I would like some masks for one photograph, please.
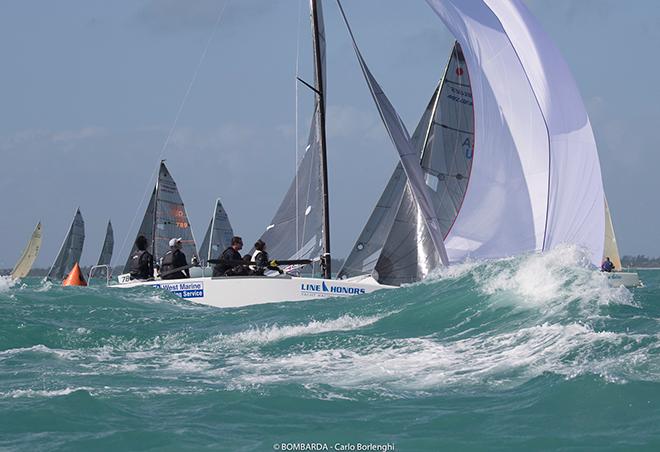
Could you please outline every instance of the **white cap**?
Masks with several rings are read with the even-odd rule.
[[[181,242],[182,238],[172,238],[169,242],[169,246],[172,247],[176,246],[177,241],[178,242]]]

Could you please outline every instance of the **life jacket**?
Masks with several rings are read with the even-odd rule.
[[[131,262],[130,271],[131,277],[138,279],[147,279],[153,276],[150,271],[151,265],[151,255],[145,250],[139,250],[131,257]]]

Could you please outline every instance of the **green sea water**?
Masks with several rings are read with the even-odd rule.
[[[119,290],[105,287],[64,288],[32,278],[13,284],[7,279],[0,279],[0,449],[11,450],[327,450],[489,450],[660,450],[660,270],[639,271],[645,287],[632,290],[607,288],[603,275],[587,268],[578,250],[568,248],[541,255],[459,265],[440,272],[424,283],[357,297],[221,309],[195,305],[154,289]]]

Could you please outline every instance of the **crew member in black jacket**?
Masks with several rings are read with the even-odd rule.
[[[243,260],[239,252],[243,246],[242,237],[234,236],[231,241],[231,246],[224,250],[219,259],[223,261],[223,262],[216,264],[213,268],[213,277],[221,276],[225,276],[225,272],[233,268],[236,264],[232,264],[231,261],[237,262]]]
[[[130,275],[131,279],[135,279],[144,280],[153,278],[153,257],[147,250],[148,241],[144,235],[140,235],[135,239],[136,252],[131,256],[130,271]]]

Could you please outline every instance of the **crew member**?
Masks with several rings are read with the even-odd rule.
[[[153,257],[147,250],[148,241],[144,235],[140,235],[135,239],[136,252],[131,256],[130,273],[131,279],[135,279],[144,280],[153,278]]]
[[[601,271],[606,272],[612,272],[615,268],[614,264],[611,261],[609,257],[606,257],[601,266]]]
[[[232,269],[236,264],[237,260],[241,262],[242,258],[239,252],[243,246],[242,238],[238,236],[234,236],[231,240],[231,244],[228,248],[224,250],[220,257],[221,262],[217,264],[213,267],[213,277],[224,276],[227,271]]]
[[[189,278],[190,276],[188,268],[188,265],[185,254],[181,251],[182,245],[182,238],[172,238],[169,242],[170,250],[165,255],[162,260],[161,271],[161,279],[174,279]]]
[[[254,245],[255,251],[252,260],[257,264],[250,267],[254,275],[263,275],[266,269],[275,270],[282,274],[283,272],[277,267],[271,266],[268,254],[266,250],[266,244],[263,240],[259,239]]]

